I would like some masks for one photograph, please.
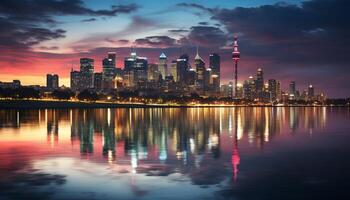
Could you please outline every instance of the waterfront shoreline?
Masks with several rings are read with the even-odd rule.
[[[29,109],[52,108],[180,108],[185,107],[183,108],[189,107],[187,108],[196,107],[350,107],[347,105],[244,105],[222,104],[218,105],[212,104],[153,104],[131,103],[104,102],[75,101],[55,100],[0,100],[0,109]]]

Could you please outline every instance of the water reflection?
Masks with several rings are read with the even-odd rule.
[[[176,176],[171,178],[170,182],[183,181],[206,188],[216,185],[239,185],[241,166],[244,162],[244,156],[252,155],[265,150],[264,146],[278,138],[283,139],[299,134],[311,136],[315,132],[326,128],[329,113],[332,117],[335,112],[338,116],[338,111],[325,108],[306,108],[302,107],[280,108],[257,107],[253,108],[242,108],[165,108],[103,109],[69,109],[15,110],[0,110],[0,174],[10,173],[14,174],[23,169],[33,168],[33,162],[49,157],[68,157],[106,166],[114,173],[131,178],[130,185],[135,194],[141,192],[135,176],[157,177]],[[64,162],[74,163],[73,168],[80,164],[65,160]],[[63,171],[62,177],[69,176]],[[11,153],[10,148],[16,151]]]

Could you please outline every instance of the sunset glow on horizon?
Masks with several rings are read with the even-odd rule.
[[[241,55],[239,83],[256,73],[257,68],[262,67],[266,73],[282,82],[282,87],[287,88],[290,81],[296,81],[301,89],[311,83],[331,97],[343,97],[350,94],[350,87],[343,83],[349,79],[348,67],[349,59],[344,55],[349,45],[344,37],[349,31],[344,20],[349,13],[344,11],[343,0],[330,1],[326,0],[285,0],[283,4],[276,0],[247,1],[243,0],[229,1],[196,1],[185,3],[181,0],[171,1],[112,1],[82,0],[66,1],[49,0],[42,4],[37,0],[26,0],[22,1],[1,1],[0,10],[3,14],[0,20],[2,33],[0,37],[0,81],[9,81],[19,78],[25,85],[45,85],[45,74],[54,73],[60,75],[60,85],[69,86],[69,74],[72,68],[78,69],[80,57],[95,58],[95,71],[101,71],[102,61],[108,51],[115,51],[117,55],[117,67],[124,67],[123,59],[134,49],[141,56],[147,57],[151,63],[157,63],[159,55],[163,52],[172,60],[177,58],[182,53],[188,53],[192,64],[197,46],[201,56],[208,63],[209,54],[214,52],[219,53],[222,59],[222,82],[226,83],[233,80],[233,66],[231,57],[233,34],[239,35]]]

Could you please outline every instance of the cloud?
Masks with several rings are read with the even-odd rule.
[[[183,29],[172,29],[167,31],[171,32],[169,33],[185,33],[189,32],[189,30]]]
[[[58,50],[59,48],[60,47],[54,46],[47,47],[45,46],[41,46],[38,48],[45,51],[48,50]]]
[[[115,16],[119,14],[132,12],[138,9],[138,6],[135,4],[121,5],[112,5],[110,9],[92,10],[94,9],[87,8],[81,0],[60,0],[62,1],[54,0],[26,0],[18,1],[6,0],[2,0],[0,3],[0,12],[4,15],[9,17],[9,19],[19,21],[32,21],[43,22],[47,23],[49,21],[54,22],[51,16],[66,15],[79,15],[102,16]]]
[[[119,5],[112,5],[110,9],[94,10],[86,7],[82,0],[60,0],[62,1],[54,0],[26,0],[20,1],[2,0],[0,3],[0,47],[5,48],[12,48],[16,49],[20,48],[29,49],[33,46],[45,41],[50,40],[57,39],[65,37],[65,30],[54,28],[60,23],[56,21],[55,16],[69,15],[90,16],[115,16],[124,13],[130,13],[138,9],[137,4]],[[89,18],[91,19],[82,20],[85,22],[95,20],[95,18]]]
[[[340,53],[349,49],[350,40],[344,36],[350,35],[350,29],[345,19],[350,18],[350,13],[344,8],[350,6],[350,2],[345,0],[313,0],[303,2],[301,6],[285,4],[264,5],[264,6],[250,8],[218,9],[213,12],[212,19],[217,20],[225,26],[229,33],[241,33],[242,38],[246,44],[250,43],[251,47],[246,51],[257,51],[254,47],[269,49],[269,51],[265,51],[265,55],[270,54],[276,55],[276,59],[283,61],[296,61],[333,64],[343,61],[350,62],[349,58],[345,58],[345,54]]]
[[[197,24],[204,26],[206,26],[210,24],[207,22],[200,22]]]
[[[185,39],[188,42],[195,45],[211,47],[211,48],[215,48],[220,47],[226,44],[227,40],[227,38],[226,33],[219,28],[218,27],[208,26],[192,26],[188,35]]]
[[[95,18],[87,18],[89,19],[84,19],[80,21],[82,22],[92,22],[98,20]]]
[[[232,49],[232,40],[233,34],[239,34],[239,46],[241,53],[241,70],[242,74],[253,73],[258,66],[262,66],[266,72],[275,78],[279,78],[286,81],[292,80],[296,80],[300,88],[304,88],[309,83],[317,84],[317,88],[329,88],[325,91],[331,96],[341,96],[340,93],[349,93],[350,87],[344,87],[340,80],[344,81],[350,78],[349,73],[343,73],[348,71],[348,67],[350,59],[345,52],[349,52],[350,40],[347,36],[350,32],[347,20],[350,16],[350,13],[346,10],[350,6],[350,2],[345,0],[311,0],[309,1],[304,1],[297,5],[282,3],[252,7],[220,8],[208,8],[204,6],[196,4],[182,3],[177,5],[193,10],[193,12],[202,11],[211,16],[211,20],[217,21],[214,27],[220,28],[225,34],[221,34],[220,31],[211,30],[215,33],[209,35],[217,39],[216,43],[224,44],[225,38],[228,43],[227,50]],[[205,30],[199,31],[191,30],[187,38],[182,38],[186,42],[197,42],[197,44],[205,44],[206,41],[214,41],[207,36],[208,32]],[[339,78],[339,80],[329,79],[330,76]]]
[[[129,43],[129,40],[124,39],[120,39],[119,41],[118,39],[118,42],[123,43]]]
[[[40,27],[31,24],[21,23],[16,23],[0,17],[0,47],[3,49],[7,48],[16,49],[27,49],[32,46],[48,40],[63,38],[66,31],[62,29],[52,29]]]
[[[198,9],[202,11],[205,11],[211,13],[215,11],[217,9],[215,8],[210,8],[194,3],[178,3],[177,6],[186,8],[193,9],[193,8]]]
[[[169,36],[151,36],[147,37],[138,39],[135,40],[135,44],[138,45],[142,46],[159,47],[168,47],[175,46],[176,44],[176,39],[168,37]]]
[[[115,32],[91,34],[90,36],[86,37],[72,43],[71,42],[70,48],[75,52],[88,51],[92,49],[97,47],[95,46],[106,47],[110,46],[110,43],[126,45],[126,41],[118,41],[122,38],[127,38],[133,36],[133,34],[138,34],[142,30],[144,34],[148,31],[152,31],[157,28],[162,27],[156,21],[144,18],[137,16],[133,16],[131,21],[123,30]]]

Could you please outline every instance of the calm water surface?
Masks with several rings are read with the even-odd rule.
[[[114,109],[78,109],[0,110],[0,199],[181,199],[337,199],[349,199],[350,183],[350,108],[190,108]]]

